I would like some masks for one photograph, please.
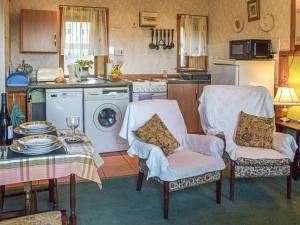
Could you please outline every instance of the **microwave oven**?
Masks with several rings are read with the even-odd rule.
[[[230,59],[248,60],[253,59],[268,59],[272,58],[271,49],[271,40],[270,40],[248,39],[246,40],[236,40],[230,41]]]

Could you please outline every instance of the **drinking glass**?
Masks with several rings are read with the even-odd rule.
[[[76,140],[75,135],[75,131],[78,126],[79,126],[80,118],[79,116],[67,116],[66,121],[67,125],[72,131],[72,137],[68,140],[70,141],[74,141]]]

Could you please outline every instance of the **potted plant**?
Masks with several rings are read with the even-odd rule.
[[[81,79],[83,80],[88,78],[87,77],[91,74],[89,74],[89,69],[93,67],[92,66],[94,62],[91,60],[77,60],[76,63],[80,65],[82,69],[81,75]]]

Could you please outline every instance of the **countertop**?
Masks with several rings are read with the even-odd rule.
[[[74,88],[87,88],[108,87],[112,87],[129,86],[132,84],[131,80],[125,79],[118,82],[104,81],[106,80],[100,79],[89,79],[89,80],[81,82],[68,82],[64,83],[46,82],[40,82],[30,83],[28,87],[28,89],[55,89]],[[166,79],[167,83],[170,84],[190,84],[194,83],[207,84],[211,84],[210,80],[190,80],[176,79],[172,78],[174,79]],[[16,89],[13,87],[7,87],[7,89]]]
[[[106,87],[114,87],[127,86],[131,85],[131,82],[125,81],[114,82],[102,80],[103,79],[91,79],[93,80],[89,80],[81,82],[70,82],[62,83],[48,82],[44,82],[30,83],[28,87],[30,89],[38,89],[36,88],[43,89],[52,89],[71,88],[87,88]]]
[[[192,80],[176,79],[168,79],[167,82],[169,84],[197,84],[195,83],[204,84],[211,84],[211,80]]]

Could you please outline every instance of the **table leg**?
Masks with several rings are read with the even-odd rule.
[[[71,208],[70,217],[70,224],[73,225],[77,225],[76,208],[76,181],[75,174],[71,174],[70,177],[70,210]]]
[[[33,204],[31,203],[33,203],[32,198],[32,182],[26,182],[24,183],[25,199],[25,211],[26,215],[28,215],[32,214],[33,209],[32,208]]]
[[[48,181],[49,193],[49,202],[52,202],[53,204],[53,179],[49,179]]]
[[[57,178],[53,179],[52,190],[50,191],[54,192],[52,194],[53,206],[53,210],[58,210],[58,196],[57,183],[57,179],[55,179]]]
[[[2,185],[0,187],[0,219],[3,212],[4,204],[5,191],[5,187],[6,186]]]

